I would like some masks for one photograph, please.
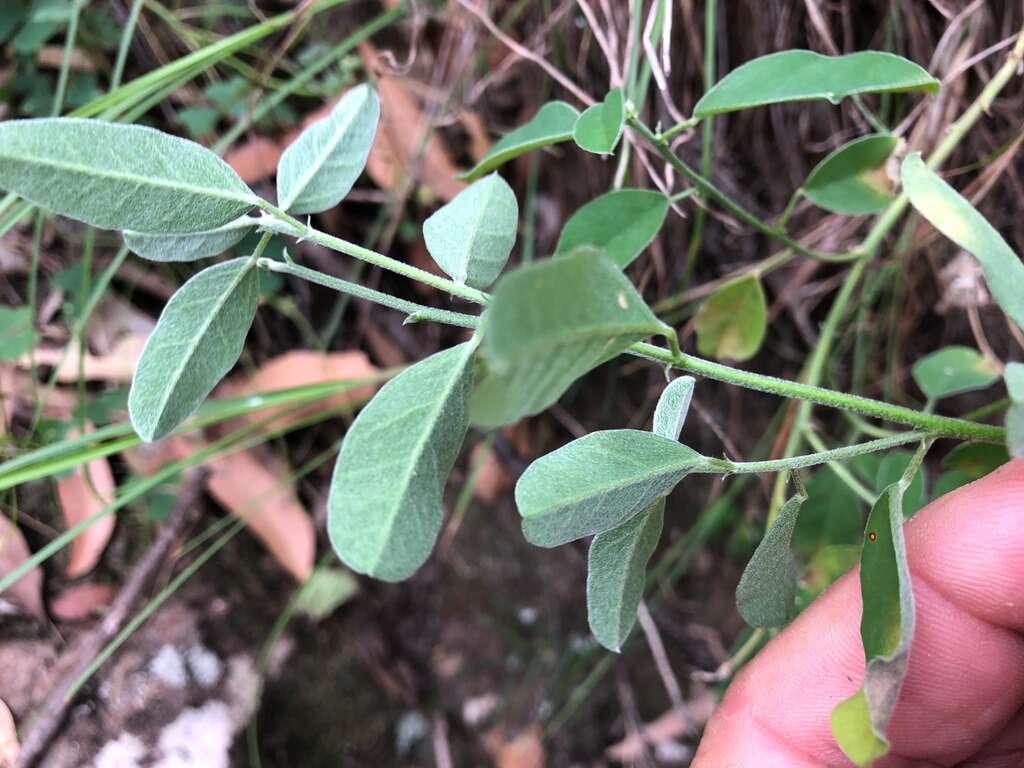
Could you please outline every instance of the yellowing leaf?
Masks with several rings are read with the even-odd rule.
[[[759,349],[765,336],[767,321],[767,311],[764,293],[759,279],[752,274],[727,283],[714,292],[699,309],[696,318],[697,343],[699,352],[706,356],[743,362],[754,356]]]

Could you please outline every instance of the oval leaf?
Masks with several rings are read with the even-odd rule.
[[[256,312],[258,296],[258,278],[255,264],[246,256],[209,267],[190,278],[170,299],[145,345],[132,381],[128,402],[129,415],[133,426],[141,438],[148,442],[167,435],[195,411],[213,388],[237,361]]]
[[[650,244],[662,226],[669,208],[669,199],[659,192],[639,189],[627,189],[607,193],[584,205],[571,216],[562,230],[556,250],[556,255],[568,254],[580,246],[593,246],[603,250],[614,263],[624,269]]]
[[[515,495],[526,539],[537,546],[552,547],[616,528],[668,494],[687,473],[701,464],[703,458],[691,449],[673,440],[639,430],[612,430],[590,433],[535,461],[528,467],[516,485]]]
[[[617,528],[595,536],[589,549],[587,587],[588,622],[593,635],[603,647],[618,653],[635,623],[637,610],[643,593],[647,564],[657,545],[663,528],[665,501],[663,497],[645,511]]]
[[[488,287],[504,269],[516,239],[518,216],[518,204],[513,191],[499,175],[495,173],[473,183],[424,222],[423,233],[427,248],[436,263],[457,282],[481,289]]]
[[[579,117],[574,125],[573,136],[576,144],[582,149],[597,154],[609,154],[614,150],[622,134],[625,118],[624,99],[622,89],[617,87],[611,90],[602,102],[586,109]]]
[[[575,124],[581,113],[564,101],[552,101],[542,106],[530,122],[510,132],[493,145],[491,149],[477,164],[474,168],[458,177],[463,180],[474,180],[510,160],[531,150],[566,141],[572,138]]]
[[[539,412],[555,402],[578,377],[647,336],[668,332],[619,269],[601,253],[584,250],[559,259],[549,259],[524,266],[503,276],[498,282],[486,315],[486,333],[481,350],[489,371],[473,395],[473,422],[486,426],[499,426]]]
[[[912,369],[913,378],[923,393],[930,399],[935,400],[953,395],[985,388],[997,381],[999,377],[996,362],[983,356],[974,349],[963,346],[949,346],[928,355],[916,362]]]
[[[212,257],[221,254],[242,240],[252,229],[255,219],[244,217],[216,229],[187,234],[147,234],[130,231],[124,231],[124,242],[134,253],[149,260],[163,262],[183,262]]]
[[[828,56],[805,50],[788,50],[757,58],[736,68],[714,85],[698,102],[693,116],[702,117],[775,103],[820,99],[825,99],[835,104],[848,96],[872,92],[887,93],[917,91],[936,92],[941,84],[917,64],[897,55],[884,52],[868,51],[839,56]]]
[[[41,207],[100,228],[132,230],[145,233],[186,233],[216,228],[242,215],[259,200],[224,160],[200,145],[147,127],[73,118],[45,118],[0,122],[0,188],[13,192]]]
[[[654,413],[652,431],[660,436],[673,440],[678,440],[690,406],[695,385],[695,378],[688,376],[682,376],[669,383],[661,394]]]
[[[744,570],[736,590],[737,607],[744,620],[752,627],[777,627],[786,624],[793,617],[796,588],[795,561],[791,552],[791,544],[800,509],[807,496],[801,482],[797,479],[797,493],[784,504],[775,520],[762,539]]]
[[[467,428],[474,342],[468,342],[429,357],[412,366],[382,387],[349,428],[335,466],[328,502],[328,531],[332,546],[344,563],[355,571],[389,581],[399,581],[412,575],[427,559],[442,524],[442,499],[445,483],[457,457]]]
[[[940,232],[959,246],[973,255],[981,264],[989,290],[1001,308],[1020,328],[1024,329],[1024,265],[1002,237],[974,207],[925,164],[918,152],[904,158],[901,172],[904,189],[914,208]]]
[[[885,172],[886,162],[898,144],[898,138],[887,134],[875,134],[858,138],[836,149],[814,168],[802,187],[803,194],[816,205],[832,212],[854,215],[868,214],[882,210],[895,198],[890,180]]]
[[[727,283],[716,290],[701,306],[696,316],[697,345],[700,354],[720,359],[729,359],[741,362],[749,359],[757,353],[765,336],[767,321],[767,311],[764,293],[759,279],[752,274]]]
[[[376,92],[367,84],[350,89],[327,116],[306,128],[281,156],[277,171],[277,191],[279,207],[292,214],[309,214],[322,212],[335,206],[345,197],[365,168],[380,116],[380,104]]]

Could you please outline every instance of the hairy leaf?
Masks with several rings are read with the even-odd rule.
[[[637,610],[643,593],[647,564],[657,545],[663,526],[665,498],[656,501],[646,510],[618,527],[595,536],[590,546],[588,560],[587,593],[588,623],[593,635],[603,647],[618,653],[635,623]]]
[[[492,146],[491,150],[472,169],[458,177],[468,181],[476,179],[508,161],[531,150],[570,140],[573,136],[574,126],[581,113],[567,103],[562,101],[553,101],[543,105],[530,122],[510,132]]]
[[[153,441],[168,434],[194,412],[218,382],[234,365],[240,356],[247,333],[255,315],[258,297],[258,279],[255,265],[250,258],[244,257],[214,265],[195,275],[176,292],[164,308],[156,327],[146,342],[132,381],[128,402],[128,409],[133,427],[144,441]]]
[[[688,376],[683,376],[675,379],[667,385],[660,396],[654,413],[652,429],[654,433],[672,440],[678,439],[687,416],[695,385],[695,378]]]
[[[255,219],[242,217],[219,228],[205,231],[186,234],[146,234],[129,231],[124,232],[124,242],[133,252],[142,257],[153,261],[168,262],[187,262],[219,255],[239,242],[252,230]]]
[[[962,393],[986,388],[998,380],[999,374],[996,361],[983,356],[973,348],[962,346],[948,346],[926,356],[917,361],[912,368],[912,375],[919,388],[930,399],[935,400]]]
[[[575,212],[564,225],[556,250],[556,255],[568,254],[580,246],[593,246],[604,251],[613,262],[624,270],[652,241],[662,226],[669,208],[668,198],[659,192],[639,189],[626,189],[610,192],[591,201]]]
[[[1024,363],[1008,363],[1004,373],[1007,389],[1012,402],[1006,414],[1005,424],[1007,431],[1007,449],[1012,456],[1019,458],[1024,458]]]
[[[798,480],[796,494],[784,504],[775,520],[759,544],[743,572],[736,590],[737,607],[744,620],[752,627],[777,627],[786,624],[794,616],[794,602],[796,591],[795,561],[791,552],[791,544],[800,509],[808,494]]]
[[[367,84],[352,88],[345,94],[327,116],[306,128],[281,156],[277,172],[278,207],[292,214],[308,214],[322,212],[338,204],[348,193],[365,168],[380,116],[380,104],[376,92]]]
[[[13,192],[44,208],[100,228],[127,229],[145,233],[184,233],[213,229],[240,217],[258,200],[226,162],[199,144],[146,127],[75,118],[45,118],[0,122],[0,188]]]
[[[578,117],[573,130],[573,137],[577,145],[586,151],[598,154],[609,154],[614,150],[622,134],[625,118],[624,99],[622,89],[618,87],[610,91],[602,102],[588,108]]]
[[[457,458],[467,428],[474,342],[466,342],[420,361],[384,385],[349,428],[336,463],[328,501],[328,533],[335,552],[353,570],[391,582],[410,577],[428,558],[441,526],[443,514],[442,499],[446,480]]]
[[[759,278],[753,274],[729,282],[717,289],[701,306],[696,316],[697,347],[701,354],[719,359],[729,359],[741,362],[749,359],[755,355],[763,342],[767,325],[767,311],[764,293]]]
[[[784,102],[825,99],[837,105],[844,97],[873,92],[889,93],[917,91],[936,92],[941,84],[917,64],[899,56],[885,52],[867,51],[838,56],[828,56],[805,50],[788,50],[760,57],[746,63],[726,75],[699,100],[694,109],[694,116],[702,117],[764,105]]]
[[[874,489],[880,493],[887,487],[898,481],[912,464],[914,460],[914,454],[906,450],[891,450],[879,460],[874,482]],[[909,519],[927,505],[926,478],[926,472],[924,467],[920,467],[916,471],[903,492],[901,500],[901,506],[905,519]]]
[[[1024,329],[1024,265],[1006,242],[985,218],[967,201],[925,164],[918,152],[905,157],[902,166],[902,179],[905,192],[914,208],[940,232],[959,246],[973,255],[981,264],[990,292],[1002,309],[1020,328]]]
[[[481,289],[488,287],[504,269],[516,239],[518,220],[518,205],[513,190],[496,172],[465,188],[450,202],[442,207],[424,222],[423,233],[427,248],[436,263],[457,282]]]
[[[832,212],[856,215],[873,213],[882,210],[894,199],[891,183],[885,171],[886,162],[900,141],[897,137],[886,134],[875,134],[858,138],[838,148],[821,161],[812,171],[802,187],[803,194],[816,205]]]
[[[504,275],[498,282],[485,317],[486,330],[482,350],[488,371],[473,395],[473,422],[485,426],[499,426],[539,412],[554,403],[577,378],[645,337],[671,331],[657,319],[622,272],[600,252],[584,251],[527,265]]]
[[[552,547],[617,527],[649,507],[653,502],[667,495],[684,476],[704,461],[699,454],[675,441],[647,432],[636,430],[611,430],[590,433],[533,462],[518,481],[515,494],[526,539],[537,546]]]

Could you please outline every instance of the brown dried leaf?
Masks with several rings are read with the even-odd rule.
[[[82,361],[82,374],[85,380],[124,383],[130,382],[147,337],[140,334],[128,334],[118,339],[108,355],[96,356],[87,351]],[[58,366],[56,380],[61,383],[77,382],[79,374],[79,349],[76,345],[65,354],[63,348],[38,348],[35,353],[36,364],[43,366]],[[21,368],[26,369],[30,367],[30,356],[25,356],[18,362]]]
[[[491,756],[496,768],[544,768],[546,761],[545,752],[542,741],[542,732],[538,724],[534,724],[508,741],[505,726],[498,726],[487,733],[484,739],[484,747]]]
[[[207,481],[207,487],[213,497],[230,512],[244,521],[251,532],[260,539],[277,561],[300,583],[308,579],[313,569],[315,554],[315,533],[312,520],[299,502],[289,480],[287,468],[270,453],[253,451],[221,457],[210,462],[211,473]]]
[[[236,147],[225,155],[224,159],[235,171],[244,182],[251,185],[275,175],[278,161],[284,150],[284,145],[265,137],[256,137]]]
[[[35,567],[2,593],[2,597],[16,603],[21,609],[45,622],[46,616],[42,598],[43,576],[40,567]],[[0,576],[5,576],[26,561],[32,555],[19,529],[5,513],[0,513]]]
[[[10,710],[4,702],[0,699],[0,768],[15,768],[20,752],[20,745],[14,720]]]
[[[69,474],[57,480],[58,499],[68,528],[72,527],[95,514],[113,500],[117,489],[110,466],[106,458],[101,457],[93,460],[86,465],[77,467]],[[65,574],[70,578],[80,577],[93,569],[101,557],[114,531],[116,520],[114,514],[107,514],[90,526],[74,539],[70,546],[70,557]],[[69,439],[78,435],[77,430],[69,430]],[[86,432],[92,431],[92,426],[86,422]]]
[[[487,504],[493,504],[506,492],[512,487],[514,481],[504,467],[494,450],[481,443],[475,446],[471,454],[470,466],[474,468],[476,482],[473,489],[474,497]]]
[[[84,583],[68,587],[50,601],[50,611],[55,619],[70,622],[82,621],[92,617],[110,605],[118,591],[110,584]]]

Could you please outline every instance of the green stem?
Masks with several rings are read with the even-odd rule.
[[[319,231],[308,225],[303,223],[266,201],[261,200],[258,204],[269,214],[261,219],[261,225],[265,230],[284,235],[309,240],[332,250],[340,252],[395,273],[438,289],[471,302],[483,305],[487,303],[487,294],[470,287],[433,274],[345,240]]]
[[[121,85],[127,57],[144,0],[133,0],[130,12],[121,37],[116,59],[111,78],[109,90],[113,91]]]
[[[429,321],[473,329],[478,328],[479,318],[472,315],[434,308],[412,302],[351,282],[324,274],[292,262],[281,262],[266,258],[259,258],[258,267],[271,271],[291,275],[355,297],[361,298],[408,314],[407,323]]]
[[[704,93],[709,92],[715,83],[716,45],[716,22],[717,0],[705,0],[704,59],[703,65],[704,73]],[[693,277],[701,248],[706,216],[706,208],[700,205],[695,214],[691,237],[687,252],[683,283],[688,286]],[[701,125],[702,136],[700,166],[700,174],[705,178],[710,179],[712,158],[713,127],[714,123],[713,118],[709,117]],[[701,194],[701,200],[706,202],[706,194]]]

